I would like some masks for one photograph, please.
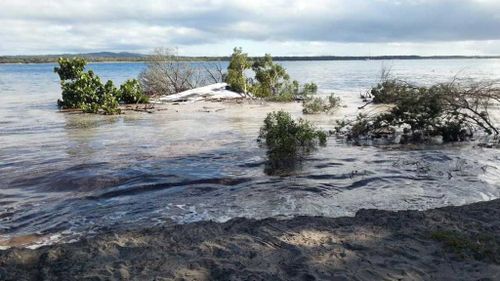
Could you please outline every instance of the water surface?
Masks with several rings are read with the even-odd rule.
[[[53,64],[0,65],[0,242],[10,237],[36,234],[47,239],[64,241],[110,229],[147,227],[172,221],[184,223],[202,220],[224,221],[236,217],[263,218],[299,215],[350,216],[361,208],[400,209],[422,209],[450,205],[458,205],[497,198],[500,194],[498,163],[500,156],[499,150],[475,147],[473,143],[441,146],[351,146],[331,137],[327,147],[312,154],[292,175],[287,177],[271,176],[264,173],[266,154],[255,141],[264,116],[273,106],[245,105],[224,106],[215,103],[207,106],[181,106],[152,114],[131,112],[118,116],[60,113],[55,102],[60,96],[58,77],[52,72]],[[417,60],[407,61],[284,62],[290,75],[301,82],[315,81],[324,94],[334,91],[341,96],[346,107],[334,114],[308,117],[323,129],[333,129],[336,119],[353,114],[360,103],[359,95],[379,80],[381,67],[389,68],[395,76],[422,84],[447,81],[456,75],[478,79],[494,79],[500,76],[500,60]],[[104,79],[111,79],[118,83],[137,76],[144,67],[142,63],[101,63],[88,66]],[[300,105],[285,105],[295,116],[300,116]]]

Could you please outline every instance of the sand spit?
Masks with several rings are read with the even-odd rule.
[[[0,280],[500,280],[500,251],[498,247],[500,228],[500,199],[461,207],[449,207],[421,212],[415,211],[394,212],[375,210],[360,210],[354,218],[297,217],[289,220],[266,219],[262,220],[237,219],[224,223],[205,222],[107,234],[70,244],[47,246],[36,250],[22,249],[11,249],[0,252]],[[490,235],[489,247],[484,249],[485,256],[467,254],[468,247],[456,251],[431,236],[442,231],[458,231],[471,239],[473,244],[478,236]]]

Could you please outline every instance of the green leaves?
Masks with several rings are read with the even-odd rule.
[[[306,114],[315,114],[323,112],[327,113],[336,108],[340,105],[340,98],[335,96],[336,95],[332,93],[328,98],[315,97],[307,95],[307,98],[303,100],[303,113]]]
[[[121,85],[119,91],[118,95],[121,101],[122,101],[127,104],[138,103],[147,103],[149,102],[149,98],[143,92],[140,84],[138,80],[134,79],[129,79]]]
[[[272,58],[270,54],[266,54],[264,58],[261,58],[255,61],[252,68],[255,73],[255,79],[257,82],[252,89],[255,96],[265,98],[269,97],[286,96],[293,96],[294,93],[289,90],[293,88],[290,82],[290,78],[285,68],[278,64],[273,64]]]
[[[118,114],[122,112],[119,108],[119,102],[130,103],[145,103],[149,100],[142,92],[139,82],[135,79],[127,80],[118,90],[109,79],[104,85],[98,76],[91,70],[84,72],[86,61],[82,58],[72,58],[74,59],[59,58],[59,66],[53,70],[59,74],[61,79],[62,97],[64,99],[58,101],[58,106],[66,108],[78,108],[87,113]]]
[[[297,164],[301,162],[302,156],[314,150],[319,146],[326,146],[327,134],[324,132],[315,128],[311,123],[302,119],[296,121],[291,117],[289,113],[283,111],[273,112],[268,114],[264,121],[264,125],[260,128],[260,134],[258,140],[260,142],[264,141],[267,151],[268,160],[265,171],[269,174],[282,174],[293,170]]]
[[[56,72],[59,76],[62,81],[67,80],[73,80],[78,79],[80,75],[83,71],[85,67],[87,61],[83,58],[59,58],[58,61],[59,66],[54,68],[54,72]]]
[[[239,93],[247,93],[249,89],[249,85],[247,79],[245,75],[245,71],[250,68],[252,64],[247,55],[249,54],[243,53],[241,46],[240,48],[234,48],[228,68],[227,76],[226,77],[226,81],[229,85],[232,90]]]
[[[299,152],[307,152],[315,149],[317,145],[326,145],[326,133],[317,129],[309,122],[303,119],[299,119],[298,121],[293,120],[290,114],[284,111],[276,111],[268,114],[264,121],[264,124],[260,131],[259,139],[264,141],[270,153],[275,153],[295,155]]]

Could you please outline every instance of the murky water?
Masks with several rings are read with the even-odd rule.
[[[259,128],[266,113],[281,106],[300,117],[300,105],[227,105],[215,103],[204,105],[173,106],[153,114],[132,112],[119,116],[106,116],[64,113],[58,112],[55,102],[60,95],[59,84],[50,64],[34,65],[0,65],[0,245],[6,245],[8,238],[35,234],[35,242],[64,241],[112,228],[139,228],[173,221],[182,223],[203,220],[223,221],[236,217],[264,218],[274,216],[312,215],[339,216],[352,215],[361,208],[400,209],[423,209],[441,206],[463,204],[496,198],[500,195],[500,172],[497,164],[500,158],[500,151],[463,144],[440,146],[352,146],[331,138],[327,147],[314,153],[289,177],[268,176],[265,172],[265,152],[255,143]],[[394,75],[423,84],[446,81],[457,74],[478,79],[494,79],[500,77],[500,60],[431,60],[427,61],[295,62],[284,63],[292,77],[302,82],[315,81],[323,92],[335,91],[341,96],[346,107],[331,115],[308,117],[322,128],[333,129],[335,120],[354,113],[360,103],[359,94],[377,82],[382,66],[391,68]],[[143,68],[142,64],[115,63],[111,64],[96,64],[89,66],[105,79],[112,79],[118,83],[137,75]]]

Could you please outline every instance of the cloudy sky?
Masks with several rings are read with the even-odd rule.
[[[500,55],[500,0],[231,0],[87,0],[0,0],[0,55],[35,54],[46,54],[68,52],[123,51],[147,53],[156,47],[178,47],[183,55],[228,55],[234,46],[241,46],[252,55],[260,55],[268,52],[274,55],[377,55],[400,54],[439,55],[455,54],[470,55]]]

